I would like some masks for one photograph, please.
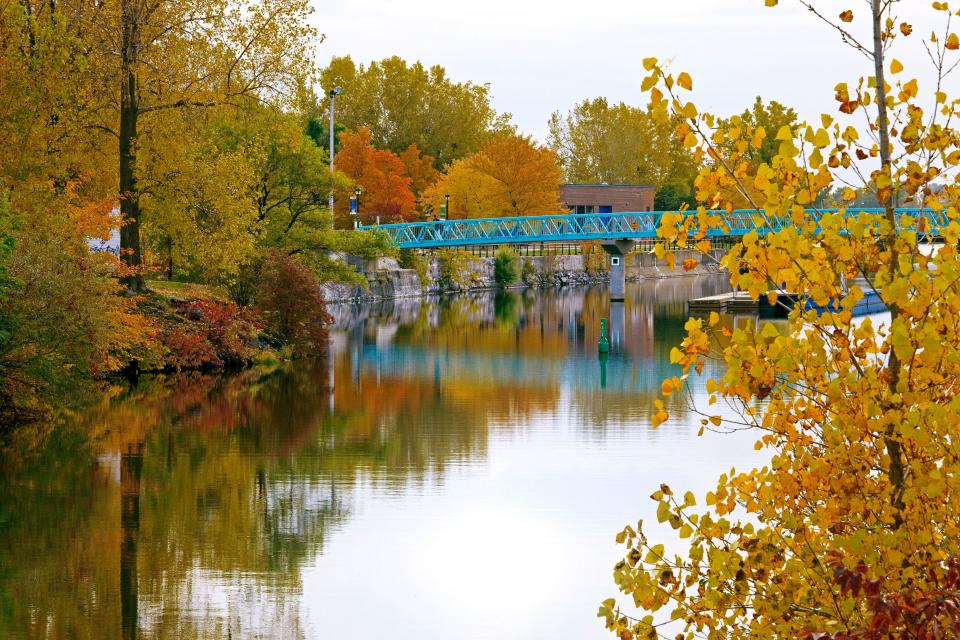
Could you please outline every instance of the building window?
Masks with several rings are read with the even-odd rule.
[[[594,205],[575,205],[574,208],[574,214],[590,214],[594,213]]]
[[[618,256],[612,256],[611,259],[611,266],[615,267],[620,265],[620,257]]]

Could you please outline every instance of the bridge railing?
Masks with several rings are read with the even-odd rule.
[[[585,240],[626,239],[656,239],[658,228],[664,215],[671,212],[656,211],[585,214],[565,214],[500,218],[480,218],[361,226],[360,229],[377,229],[387,234],[399,248],[429,248]],[[722,220],[721,226],[707,230],[708,237],[737,237],[755,231],[761,235],[795,225],[790,215],[769,216],[762,210],[746,210],[714,211]],[[897,208],[897,214],[928,217],[930,229],[936,230],[949,222],[944,212],[935,212],[931,209]],[[818,226],[824,214],[846,211],[849,216],[865,213],[881,214],[884,210],[875,208],[851,208],[847,209],[805,209],[805,220],[814,220]]]

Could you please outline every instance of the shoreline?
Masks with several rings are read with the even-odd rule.
[[[494,277],[494,257],[470,257],[461,265],[455,279],[441,276],[443,269],[438,258],[431,258],[426,268],[426,287],[415,269],[401,268],[395,259],[381,258],[365,262],[362,271],[367,280],[368,286],[333,283],[321,284],[321,290],[327,304],[353,304],[503,289],[508,290],[542,289],[608,283],[609,277],[604,254],[600,264],[587,264],[587,256],[580,255],[518,256],[521,274],[515,283],[505,286],[498,285]],[[692,250],[674,250],[675,266],[672,270],[666,262],[649,253],[631,254],[631,263],[626,265],[626,282],[634,281],[722,274],[726,272],[718,265],[724,250],[716,249],[707,254]],[[685,270],[680,264],[689,259],[696,261],[696,266]]]

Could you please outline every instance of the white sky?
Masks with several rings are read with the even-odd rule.
[[[583,98],[601,96],[638,105],[647,103],[639,88],[644,74],[641,59],[650,56],[672,61],[674,71],[688,70],[694,78],[694,100],[701,109],[724,115],[741,111],[759,95],[791,105],[805,118],[814,118],[824,110],[834,114],[833,87],[839,80],[854,82],[870,72],[867,60],[841,43],[836,33],[799,6],[795,0],[782,0],[777,8],[765,8],[762,0],[481,0],[314,0],[316,26],[328,39],[317,50],[318,63],[324,67],[333,55],[349,55],[362,64],[392,55],[444,66],[454,81],[490,82],[495,108],[509,112],[522,131],[544,141],[550,114],[557,109],[565,112]],[[921,46],[935,24],[942,31],[942,13],[933,14],[928,0],[902,0],[897,13],[915,26],[915,34],[898,45],[895,54],[908,68],[901,77],[924,76],[931,66]],[[844,8],[853,8],[857,33],[867,30],[865,0],[817,0],[826,15],[834,17]],[[960,70],[950,81],[960,87]]]

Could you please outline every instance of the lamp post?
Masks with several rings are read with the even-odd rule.
[[[354,192],[356,207],[356,216],[354,225],[356,229],[362,221],[362,219],[360,216],[360,203],[362,191],[361,186],[357,185]]]
[[[335,97],[342,92],[341,86],[336,86],[329,91],[330,104],[329,105],[329,132],[330,136],[329,155],[329,166],[332,180],[334,169],[334,149],[335,143],[334,120],[334,115]],[[333,227],[334,217],[334,193],[332,188],[329,195],[329,207],[331,219],[331,227]]]
[[[449,204],[450,196],[449,194],[445,194],[445,202],[444,219],[449,221],[450,217],[450,213]]]

